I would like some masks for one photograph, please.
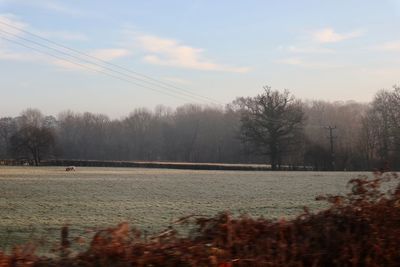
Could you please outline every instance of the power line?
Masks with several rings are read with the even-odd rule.
[[[132,74],[142,77],[142,79],[129,75],[131,78],[136,79],[149,84],[158,86],[170,90],[179,91],[179,93],[189,95],[192,97],[202,98],[202,101],[207,100],[208,102],[212,102],[216,104],[222,105],[222,103],[209,97],[203,96],[189,91],[171,84],[165,82],[131,70],[127,68],[112,63],[83,52],[73,48],[71,48],[53,41],[49,39],[33,33],[5,22],[0,21],[0,24],[10,27],[35,37],[62,48],[95,60],[107,65],[111,66]],[[22,38],[31,42],[36,42],[31,40],[18,36],[14,34],[14,36],[18,38]],[[54,48],[50,48],[64,54],[68,54],[67,53]],[[98,65],[97,63],[90,62],[91,64]],[[112,71],[122,74],[123,73],[113,70]],[[41,44],[39,45],[45,46],[49,48],[49,46]],[[69,56],[77,58],[75,56],[69,55]],[[12,33],[6,32],[10,35]],[[87,62],[87,60],[83,60]]]
[[[333,130],[334,130],[338,127],[334,126],[326,126],[325,129],[329,130],[329,137],[328,137],[330,142],[331,160],[332,170],[335,170],[335,162],[334,145],[334,139],[338,138],[333,135]]]
[[[206,99],[209,101],[218,102],[218,104],[223,104],[211,98],[199,95],[184,89],[167,83],[150,77],[140,73],[131,70],[101,59],[91,55],[72,48],[66,46],[58,43],[46,38],[23,29],[7,23],[3,22],[0,21],[0,24],[2,24],[33,36],[55,45],[74,52],[81,55],[94,59],[105,64],[110,65],[134,74],[156,82],[185,92],[188,94]]]
[[[126,76],[132,79],[141,81],[150,84],[146,81],[141,79],[137,79],[137,78],[115,70],[111,68],[102,66],[91,61],[85,60],[65,52],[37,42],[29,39],[17,36],[5,31],[0,29],[0,32],[2,32],[12,36],[15,38],[26,41],[45,48],[52,50],[56,52],[67,56],[78,60],[79,61],[83,61],[95,66],[97,66],[103,69],[105,69],[117,74],[121,75]],[[199,101],[199,100],[190,95],[185,95],[178,92],[178,93],[173,92],[173,93],[185,96],[186,97],[193,98],[195,101]],[[157,86],[159,85],[155,84],[149,83],[151,84],[150,85]],[[205,101],[203,100],[202,100],[201,101]]]
[[[120,75],[126,76],[132,79],[141,81],[141,80],[134,77],[112,69],[107,67],[105,67],[87,60],[83,60],[80,58],[73,55],[71,55],[63,51],[60,51],[49,46],[38,43],[38,42],[21,37],[17,36],[5,31],[0,29],[0,31],[20,40],[23,40],[45,48],[50,49],[56,52],[78,60],[79,61],[83,61],[95,66],[99,67],[103,69],[106,69],[114,73],[118,73]],[[197,99],[193,98],[194,97],[184,95],[180,93],[170,92],[167,93],[167,95],[175,97],[171,94],[180,95],[186,97],[185,101],[193,101],[193,99],[195,99],[195,101],[200,101]],[[57,56],[57,58],[63,60],[76,64],[80,65],[82,67],[88,68],[86,65],[76,63],[63,58]],[[141,86],[145,88],[150,89],[149,87],[132,81],[135,85]],[[41,53],[45,53],[45,52],[41,50],[35,49],[34,50]],[[25,45],[26,48],[32,49],[34,49],[30,46]],[[150,90],[155,90],[159,92],[164,92],[154,88]],[[50,53],[46,53],[48,55],[54,56],[54,55]],[[105,74],[105,70],[99,73],[101,73]],[[94,70],[92,67],[88,69]],[[7,39],[8,41],[12,41],[13,40]],[[21,45],[21,42],[17,44]],[[112,76],[115,78],[115,75]],[[183,99],[182,97],[179,98]]]
[[[109,76],[123,81],[134,84],[141,87],[151,90],[176,98],[180,98],[181,100],[188,101],[188,99],[186,99],[181,96],[171,94],[167,92],[158,90],[159,89],[149,87],[127,79],[125,78],[114,75],[98,69],[90,67],[86,65],[72,61],[56,55],[38,49],[20,42],[7,38],[0,34],[0,38],[19,45],[24,47],[49,56],[68,62],[81,67],[84,68]]]

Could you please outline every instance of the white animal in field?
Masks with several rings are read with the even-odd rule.
[[[68,171],[76,171],[76,170],[75,166],[69,166],[68,168],[67,166],[65,170]]]

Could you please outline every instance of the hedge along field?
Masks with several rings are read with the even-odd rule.
[[[230,171],[206,171],[118,168],[89,168],[79,167],[76,172],[66,172],[64,167],[0,167],[0,233],[1,247],[6,248],[12,245],[45,236],[55,238],[59,236],[59,230],[64,224],[68,224],[72,233],[81,234],[88,229],[107,227],[126,221],[151,234],[166,228],[169,224],[183,216],[194,214],[205,216],[211,216],[225,210],[238,214],[245,213],[254,216],[263,216],[267,218],[292,217],[302,212],[304,205],[314,210],[325,208],[326,204],[314,200],[317,195],[347,192],[346,185],[348,181],[362,173],[342,172],[252,172]]]

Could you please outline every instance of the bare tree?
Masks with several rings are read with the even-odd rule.
[[[305,115],[307,119],[305,123],[305,133],[307,140],[307,144],[305,147],[308,159],[313,156],[315,151],[315,163],[325,158],[319,155],[323,151],[330,151],[330,138],[327,126],[337,126],[333,133],[333,144],[335,156],[335,165],[337,170],[342,169],[352,170],[362,168],[366,168],[365,157],[361,153],[359,140],[363,125],[362,119],[369,107],[367,104],[350,101],[343,102],[339,101],[331,102],[314,100],[305,102],[304,109]],[[319,163],[319,169],[323,164]]]
[[[382,90],[377,93],[371,105],[371,109],[364,118],[364,123],[365,127],[364,131],[368,131],[373,140],[369,140],[369,142],[374,144],[375,157],[380,161],[380,168],[384,165],[388,165],[393,168],[400,167],[400,155],[399,157],[400,148],[400,87],[395,86],[393,91],[386,90]]]
[[[278,91],[273,91],[270,87],[266,86],[263,93],[251,98],[241,98],[237,100],[242,109],[241,124],[241,135],[244,141],[249,141],[256,147],[258,151],[270,157],[271,167],[274,171],[281,162],[282,155],[289,151],[298,141],[298,137],[302,131],[302,125],[304,121],[304,115],[301,103],[298,101],[286,90],[282,93]]]
[[[400,88],[379,91],[373,102],[368,104],[351,101],[341,102],[313,101],[299,102],[288,92],[273,91],[267,86],[263,93],[255,97],[239,98],[225,107],[202,106],[187,104],[174,109],[158,106],[155,110],[137,109],[124,118],[112,120],[103,114],[63,112],[58,117],[44,116],[39,110],[29,109],[16,118],[0,118],[0,158],[10,158],[13,151],[15,156],[33,159],[39,164],[41,158],[53,155],[59,158],[87,160],[91,159],[106,160],[147,160],[242,163],[263,163],[270,160],[273,168],[279,168],[280,164],[291,165],[307,165],[323,170],[328,169],[329,148],[329,135],[323,126],[332,125],[336,126],[334,144],[336,169],[359,170],[370,169],[388,161],[393,168],[400,168]]]
[[[3,117],[5,118],[0,118],[0,157],[7,157],[9,156],[10,148],[10,139],[12,135],[16,132],[16,123],[14,119],[10,117]]]
[[[380,125],[379,119],[373,111],[369,110],[364,116],[362,120],[362,128],[358,137],[358,143],[360,152],[365,162],[366,167],[371,168],[374,164],[376,158],[378,143],[379,138],[377,129]]]
[[[28,109],[22,113],[22,115],[19,119],[19,123],[17,131],[10,137],[10,143],[12,151],[15,155],[27,157],[33,159],[36,166],[40,164],[41,159],[50,152],[51,149],[54,145],[55,139],[53,130],[47,126],[45,118],[40,111],[33,109]]]

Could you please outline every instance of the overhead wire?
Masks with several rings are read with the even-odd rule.
[[[71,55],[63,51],[60,51],[51,47],[26,38],[15,35],[0,29],[0,32],[2,32],[12,36],[17,39],[26,41],[27,42],[32,43],[38,46],[39,46],[52,50],[56,52],[73,58],[80,61],[83,61],[92,65],[105,69],[114,73],[118,73],[120,75],[126,76],[130,78],[132,78],[136,80],[135,78],[118,71],[116,71],[110,68],[99,65],[87,60],[84,60],[80,58],[73,55]],[[190,95],[185,97],[189,97],[190,99]],[[137,85],[141,86],[142,85],[136,84]],[[66,60],[64,59],[63,59],[61,60]]]
[[[0,38],[12,43],[17,44],[24,47],[45,55],[61,60],[65,61],[78,66],[109,76],[126,82],[134,84],[141,87],[161,93],[167,95],[171,97],[178,98],[185,101],[189,100],[180,96],[176,95],[150,87],[140,84],[137,83],[131,80],[118,76],[109,73],[80,63],[66,59],[62,57],[53,54],[36,48],[6,37],[0,33]]]
[[[206,96],[203,96],[182,88],[165,82],[151,77],[138,72],[134,71],[122,66],[106,61],[102,59],[67,46],[63,45],[44,37],[21,28],[2,21],[0,23],[8,27],[30,35],[34,37],[61,48],[102,63],[124,71],[130,73],[130,75],[125,73],[122,75],[126,75],[133,79],[139,80],[139,81],[166,89],[175,91],[177,93],[186,95],[193,98],[201,98],[203,102],[205,101],[220,105],[224,104],[219,101]],[[60,53],[68,54],[68,56],[78,58],[59,49],[58,48],[50,47],[44,44],[40,44],[41,46],[45,46]],[[31,42],[36,42],[32,40],[14,34],[14,36],[18,38],[22,38]],[[112,69],[112,71],[117,73],[122,74],[122,72]],[[78,59],[88,62],[90,61],[80,58]],[[91,60],[90,63],[96,65],[99,63],[94,63]],[[135,77],[131,75],[133,74],[142,78]],[[112,68],[107,67],[108,70]],[[107,68],[106,67],[102,66],[103,68]]]

